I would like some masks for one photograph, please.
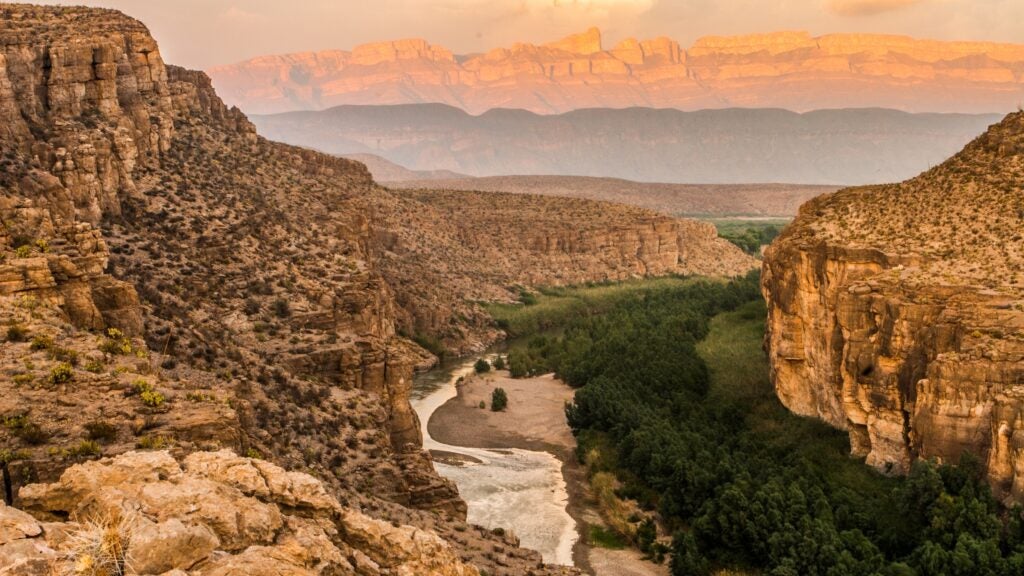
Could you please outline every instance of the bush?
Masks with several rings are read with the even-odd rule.
[[[499,370],[503,370],[506,368],[506,364],[504,358],[500,355],[495,358],[492,364],[493,364],[494,369]]]
[[[53,342],[52,338],[46,335],[37,335],[32,339],[30,347],[33,351],[45,350],[49,349],[53,346]]]
[[[159,408],[166,400],[165,396],[160,392],[154,388],[152,384],[142,379],[138,379],[132,383],[132,392],[137,393],[145,406],[152,408]]]
[[[117,437],[117,427],[107,422],[98,420],[85,424],[88,440],[99,441],[110,441]]]
[[[508,401],[508,397],[506,392],[503,388],[499,387],[492,392],[491,406],[491,410],[495,412],[502,411],[507,407]]]
[[[52,384],[63,384],[72,381],[74,377],[73,369],[71,365],[65,362],[57,364],[53,369],[52,367],[49,378],[49,382]]]
[[[475,372],[479,374],[488,372],[491,370],[491,366],[489,362],[485,359],[482,358],[477,360],[474,366]]]
[[[282,298],[278,298],[273,303],[273,310],[276,315],[281,318],[285,318],[290,316],[291,314],[290,306],[288,301]]]
[[[110,355],[127,355],[133,352],[131,340],[124,335],[121,331],[115,328],[110,328],[107,332],[107,337],[102,340],[98,347],[101,352]]]
[[[28,330],[19,324],[13,324],[8,327],[6,338],[7,342],[23,342],[27,340],[28,334]]]

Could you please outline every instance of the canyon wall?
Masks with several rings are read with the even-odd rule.
[[[225,100],[254,115],[299,110],[316,110],[344,104],[446,103],[476,114],[495,108],[520,108],[547,115],[576,109],[640,107],[694,109],[740,107],[777,107],[797,111],[831,108],[882,107],[917,112],[1009,112],[1024,101],[1024,45],[981,42],[949,42],[870,34],[837,34],[814,37],[805,32],[780,32],[745,36],[700,38],[688,50],[666,37],[648,40],[625,39],[609,49],[603,46],[600,30],[594,29],[543,46],[523,43],[482,53],[455,57],[449,50],[417,39],[375,43],[353,49],[266,56],[209,70]]]
[[[195,452],[231,450],[236,453],[315,476],[338,503],[373,517],[365,538],[433,540],[437,534],[457,552],[431,544],[426,564],[402,568],[401,550],[391,548],[380,559],[344,537],[328,543],[298,518],[283,531],[268,501],[252,509],[267,513],[244,523],[262,537],[230,541],[233,560],[219,554],[191,560],[243,572],[269,558],[305,563],[299,549],[310,541],[330,555],[356,547],[365,551],[360,573],[472,574],[451,561],[455,556],[494,575],[573,574],[573,570],[542,565],[539,553],[519,548],[517,538],[464,524],[466,508],[453,483],[440,477],[422,447],[419,424],[409,402],[413,371],[436,360],[405,336],[439,337],[452,349],[489,344],[500,335],[466,286],[497,299],[513,300],[517,283],[595,279],[681,271],[742,272],[754,264],[736,249],[709,234],[672,234],[689,226],[646,211],[593,203],[579,205],[579,215],[619,223],[623,231],[579,246],[517,246],[527,233],[575,238],[593,234],[587,221],[532,220],[533,199],[506,205],[505,219],[487,232],[458,226],[456,217],[477,218],[495,208],[496,197],[470,193],[439,194],[440,205],[429,195],[394,192],[375,184],[364,164],[262,139],[240,110],[223,105],[206,74],[163,64],[157,44],[142,24],[113,10],[4,4],[0,9],[0,371],[0,472],[5,502],[65,519],[87,505],[88,490],[75,488],[56,501],[41,502],[35,483],[55,481],[78,463],[133,451],[169,450],[179,462]],[[511,251],[510,263],[536,259],[529,272],[481,260],[495,245]],[[143,479],[173,496],[175,488],[158,483],[179,474],[168,461],[162,478]],[[208,526],[224,545],[235,529],[212,518]],[[28,531],[13,540],[31,540],[40,534],[24,516],[14,516]],[[328,539],[354,527],[321,520]],[[178,535],[213,542],[201,525]],[[430,267],[445,254],[452,279]],[[565,274],[545,276],[545,266],[558,262]],[[44,542],[14,542],[19,550],[43,547]],[[689,255],[720,250],[714,262]],[[45,545],[56,551],[62,545],[44,535]],[[342,561],[322,571],[344,571]],[[172,538],[171,551],[188,548]],[[561,202],[546,201],[556,213]]]
[[[1024,494],[1024,254],[1024,114],[1016,113],[994,126],[947,162],[903,184],[841,190],[806,203],[795,221],[766,252],[761,283],[770,309],[766,345],[770,357],[772,378],[780,400],[795,413],[820,419],[849,432],[852,453],[888,473],[906,473],[916,458],[955,462],[966,452],[980,459],[998,496],[1019,502]]]

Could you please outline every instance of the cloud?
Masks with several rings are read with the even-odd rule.
[[[923,2],[925,0],[829,0],[828,5],[829,9],[838,14],[844,16],[865,16],[879,14],[901,9],[909,6]]]

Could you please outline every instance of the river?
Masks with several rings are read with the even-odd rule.
[[[474,359],[439,367],[416,376],[411,397],[412,406],[421,421],[424,449],[461,455],[466,462],[458,466],[435,460],[435,467],[441,475],[454,481],[468,506],[468,522],[492,529],[499,528],[510,530],[519,537],[522,546],[539,551],[546,563],[573,565],[572,548],[579,538],[575,522],[567,511],[568,495],[560,461],[550,453],[511,448],[498,450],[460,447],[444,444],[433,439],[428,430],[429,418],[441,405],[457,395],[456,380],[473,372]]]

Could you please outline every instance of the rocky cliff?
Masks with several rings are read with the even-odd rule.
[[[689,110],[734,107],[777,107],[800,111],[829,108],[882,107],[921,112],[1008,112],[1024,99],[1024,45],[977,42],[947,42],[868,34],[838,34],[814,37],[804,32],[781,32],[746,36],[701,38],[687,50],[669,38],[646,40],[626,39],[609,49],[603,46],[600,31],[593,29],[544,46],[521,43],[479,54],[456,57],[448,50],[417,39],[361,45],[350,52],[341,50],[266,56],[208,71],[227,101],[255,114],[326,108],[343,104],[447,103],[476,114],[494,108],[520,108],[546,114],[585,108],[624,108],[638,106]]]
[[[438,246],[415,245],[420,252],[449,253],[461,236],[431,232],[444,212],[426,199],[377,187],[363,164],[261,139],[241,112],[223,105],[205,74],[166,65],[144,25],[115,11],[6,4],[0,7],[0,351],[0,467],[4,501],[66,518],[107,497],[130,500],[151,489],[137,486],[95,497],[77,488],[57,505],[26,485],[54,481],[76,463],[133,450],[169,450],[180,460],[197,451],[229,449],[316,476],[333,498],[378,519],[436,532],[456,550],[454,554],[402,528],[407,540],[427,541],[436,556],[402,569],[403,551],[386,547],[395,557],[349,556],[346,546],[364,549],[336,533],[353,528],[321,517],[316,523],[331,543],[306,522],[290,523],[256,486],[255,517],[234,528],[211,516],[198,524],[162,526],[158,511],[144,529],[198,544],[194,561],[227,574],[260,570],[345,572],[347,561],[359,572],[463,574],[452,554],[492,574],[564,573],[541,564],[539,554],[518,548],[516,538],[464,525],[465,506],[452,483],[438,476],[424,451],[409,396],[414,368],[433,358],[400,334],[425,312],[465,329],[450,338],[451,346],[498,336],[478,307],[441,278],[416,273],[430,263],[383,253],[398,238],[437,240]],[[463,253],[450,266],[494,295],[520,276],[514,269],[486,276],[478,255]],[[581,258],[575,278],[606,275],[600,258]],[[491,199],[466,193],[462,206],[470,214],[492,209]],[[531,230],[528,214],[519,213],[501,233],[515,235]],[[190,483],[168,462],[154,480]],[[313,542],[334,565],[319,564],[300,549]],[[373,524],[361,538],[375,539],[391,533],[390,524]],[[648,212],[622,225],[646,230]],[[44,530],[46,546],[59,552],[63,547]],[[20,517],[26,538],[40,534]],[[293,514],[296,502],[273,500]],[[38,541],[18,544],[19,549],[39,550]],[[558,229],[573,230],[579,225],[559,222]],[[170,499],[176,488],[160,484]],[[102,466],[84,473],[102,477]]]
[[[259,575],[358,575],[478,576],[479,570],[463,563],[447,543],[432,532],[376,520],[340,504],[318,480],[306,474],[287,471],[264,460],[242,458],[226,451],[193,453],[179,462],[167,452],[130,452],[111,459],[77,465],[67,470],[56,483],[28,485],[21,490],[22,510],[0,504],[0,573],[27,576],[59,574],[152,574],[222,576],[236,574]]]
[[[1024,258],[1024,113],[1014,113],[988,131],[947,162],[901,184],[849,189],[815,199],[802,207],[799,217],[766,252],[762,280],[769,307],[767,343],[774,383],[781,402],[798,414],[820,418],[850,433],[852,452],[889,473],[904,473],[915,458],[955,461],[966,451],[978,456],[986,464],[992,485],[999,495],[1020,502],[1024,492]]]

